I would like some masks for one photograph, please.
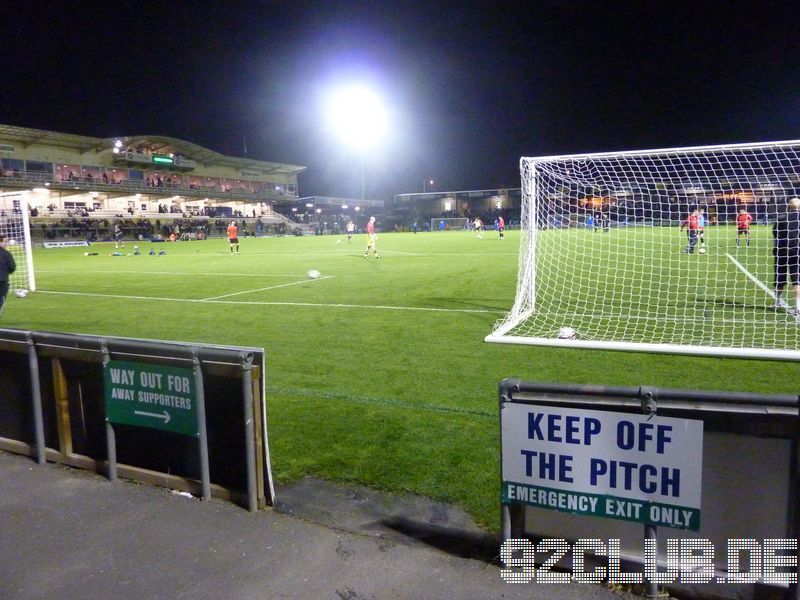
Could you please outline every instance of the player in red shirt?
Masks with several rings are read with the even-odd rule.
[[[700,216],[699,212],[696,208],[680,225],[680,231],[687,227],[688,238],[689,242],[687,247],[682,250],[683,253],[693,253],[698,242],[701,229],[700,222]]]
[[[746,235],[746,244],[748,248],[750,245],[750,225],[753,219],[751,215],[747,212],[745,208],[741,208],[737,217],[737,235],[736,244],[738,248],[740,245],[740,235]]]
[[[375,221],[375,217],[371,216],[367,225],[368,242],[367,246],[365,250],[364,257],[367,258],[370,248],[372,248],[374,253],[375,258],[380,258],[379,254],[378,254],[376,242],[377,238],[375,231],[374,225]]]
[[[238,255],[239,251],[238,229],[235,221],[231,221],[230,225],[227,228],[227,233],[229,241],[230,247],[230,252],[232,256],[234,252],[234,245]]]
[[[498,216],[497,225],[498,230],[500,239],[503,240],[504,238],[505,222],[502,216]]]

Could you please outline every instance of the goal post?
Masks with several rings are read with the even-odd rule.
[[[785,263],[785,233],[774,237],[775,224],[792,220],[793,198],[800,197],[800,141],[774,142],[542,157],[523,157],[520,162],[522,191],[521,240],[515,301],[507,315],[496,323],[488,342],[795,360],[800,359],[800,324],[790,268]]]
[[[9,286],[11,290],[24,289],[32,291],[36,290],[27,197],[26,192],[6,192],[0,194],[0,236],[4,237],[6,241],[5,247],[13,255],[16,265],[16,270],[9,278]]]
[[[431,218],[431,231],[443,231],[462,230],[466,229],[470,219],[464,217],[458,218],[442,218]]]

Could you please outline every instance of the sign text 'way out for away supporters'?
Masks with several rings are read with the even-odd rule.
[[[519,403],[505,402],[501,412],[502,446],[502,500],[504,504],[521,503],[548,509],[695,530],[700,528],[703,421]]]
[[[195,381],[192,369],[170,367],[153,364],[112,360],[105,366],[105,395],[106,417],[109,422],[164,430],[191,436],[198,435]]]

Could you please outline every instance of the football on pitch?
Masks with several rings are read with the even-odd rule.
[[[307,274],[308,278],[315,279],[319,278],[321,275],[319,271],[312,269],[313,270],[309,270]]]
[[[17,243],[15,239],[9,239],[7,243],[9,244],[7,245],[16,245],[16,243]]]
[[[706,253],[706,249],[702,247],[698,249],[698,253],[700,254],[704,254]]]
[[[576,330],[570,327],[560,327],[557,337],[559,339],[576,339],[577,335]]]
[[[15,295],[20,298],[25,298],[29,292],[25,289],[18,289],[15,291]]]

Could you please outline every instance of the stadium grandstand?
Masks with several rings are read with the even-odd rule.
[[[297,177],[306,167],[224,155],[190,142],[163,136],[141,135],[99,138],[6,125],[0,125],[0,193],[26,192],[34,239],[72,237],[103,238],[113,222],[121,222],[127,234],[147,230],[154,235],[170,234],[177,229],[183,235],[222,233],[224,219],[236,218],[244,230],[275,231],[296,231],[304,226],[275,211],[276,204],[291,204],[298,196]],[[183,227],[173,227],[172,222],[181,223]]]
[[[490,225],[501,215],[509,228],[519,223],[522,200],[520,187],[519,188],[499,189],[427,192],[423,193],[410,193],[394,195],[392,213],[397,225],[406,229],[417,223],[420,229],[434,227],[443,219],[450,219],[454,223],[473,220],[477,216],[485,223]]]

